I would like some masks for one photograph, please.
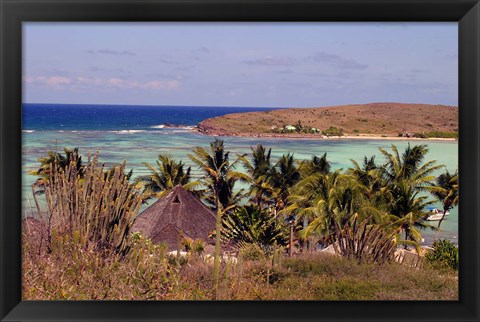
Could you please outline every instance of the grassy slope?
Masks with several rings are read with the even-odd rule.
[[[299,120],[304,127],[314,127],[323,130],[331,126],[343,129],[346,135],[365,134],[396,136],[404,130],[415,133],[419,133],[435,131],[452,132],[458,129],[458,108],[453,106],[418,104],[386,103],[371,103],[373,104],[337,106],[333,107],[287,109],[261,112],[237,113],[205,120],[199,126],[212,134],[259,134],[271,132],[272,126],[282,127],[289,124],[294,126]]]
[[[354,262],[327,254],[307,254],[292,259],[284,258],[281,265],[272,270],[270,260],[245,261],[222,268],[219,298],[229,300],[458,300],[458,287],[457,272],[448,270],[438,271],[426,266],[419,270],[395,263],[383,265],[366,264],[358,265]],[[76,251],[65,244],[50,254],[39,255],[35,250],[24,250],[22,283],[23,283],[23,300],[209,300],[214,298],[212,286],[212,267],[196,256],[181,266],[171,265],[156,251],[151,256],[149,250],[134,250],[133,254],[123,260],[91,251]]]

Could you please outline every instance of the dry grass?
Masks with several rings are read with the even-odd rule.
[[[165,247],[154,245],[147,240],[137,240],[126,257],[121,258],[112,251],[100,252],[92,248],[81,248],[72,238],[55,236],[52,241],[52,252],[48,253],[29,243],[29,237],[24,237],[23,280],[23,300],[209,300],[215,298],[212,286],[212,265],[204,261],[201,257],[192,255],[180,265],[175,258],[165,256]],[[219,298],[230,300],[458,300],[458,291],[456,271],[438,271],[428,267],[418,270],[394,263],[382,265],[370,264],[359,265],[355,262],[331,255],[315,253],[301,255],[296,258],[282,258],[281,264],[273,269],[269,260],[243,261],[222,264]]]
[[[458,130],[458,108],[450,106],[421,104],[383,103],[371,103],[373,104],[355,105],[315,108],[300,108],[269,111],[231,114],[205,120],[201,123],[201,127],[205,128],[212,134],[222,134],[250,135],[272,132],[272,126],[281,127],[287,125],[295,125],[299,120],[304,127],[314,127],[322,130],[332,127],[343,128],[345,135],[360,135],[364,134],[396,136],[404,130],[414,133],[435,132],[445,132],[452,133]]]

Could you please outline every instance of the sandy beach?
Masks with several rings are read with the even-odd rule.
[[[193,130],[201,135],[214,136],[237,137],[256,138],[301,139],[322,140],[385,140],[408,141],[426,141],[430,142],[441,141],[456,141],[456,138],[419,138],[409,137],[389,136],[381,134],[361,134],[355,135],[333,136],[327,136],[319,134],[290,133],[286,134],[276,133],[253,133],[231,132],[213,128],[214,127],[207,127],[199,125]]]

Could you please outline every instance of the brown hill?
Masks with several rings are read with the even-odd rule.
[[[458,108],[453,106],[420,104],[386,103],[373,103],[369,104],[310,108],[293,108],[260,112],[254,112],[230,114],[205,120],[199,124],[199,131],[206,134],[223,135],[255,136],[272,135],[280,128],[290,125],[295,125],[299,122],[303,127],[320,129],[322,131],[331,127],[342,129],[345,135],[397,136],[402,132],[417,133],[431,133],[436,132],[453,133],[458,131]]]

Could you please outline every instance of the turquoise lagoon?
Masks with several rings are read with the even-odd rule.
[[[215,137],[201,135],[186,129],[175,129],[131,130],[66,130],[62,131],[54,130],[25,130],[22,135],[23,143],[22,148],[23,207],[24,215],[33,214],[31,184],[35,181],[35,177],[27,174],[29,170],[36,169],[39,157],[45,156],[47,151],[52,150],[62,151],[63,147],[79,147],[82,158],[87,159],[87,154],[99,151],[100,155],[100,161],[107,165],[127,161],[127,168],[133,170],[133,177],[147,173],[144,162],[154,163],[158,155],[166,153],[192,166],[193,174],[197,176],[200,174],[190,161],[188,155],[195,146],[208,147]],[[334,169],[351,167],[351,158],[361,163],[364,156],[376,155],[377,162],[383,161],[379,148],[389,149],[393,143],[401,151],[409,144],[427,144],[429,149],[427,160],[436,160],[452,172],[458,168],[458,141],[411,141],[389,140],[335,139],[314,140],[310,139],[254,138],[232,137],[219,137],[225,141],[226,148],[233,154],[251,153],[250,147],[260,144],[272,149],[272,156],[274,160],[287,153],[294,153],[295,159],[307,159],[314,155],[321,155],[326,152]],[[454,208],[451,213],[442,224],[442,231],[437,233],[437,237],[447,238],[455,242],[458,237],[458,208]],[[434,232],[427,230],[421,233],[428,244],[434,236]]]

